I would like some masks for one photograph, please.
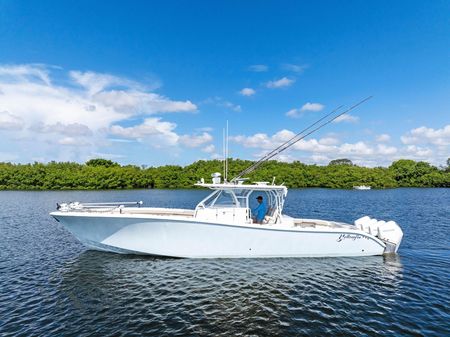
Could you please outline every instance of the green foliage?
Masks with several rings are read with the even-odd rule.
[[[198,161],[184,167],[172,165],[157,167],[139,167],[131,165],[122,166],[109,160],[101,159],[92,159],[84,165],[70,162],[59,162],[23,164],[0,163],[0,190],[48,190],[71,189],[123,189],[146,188],[194,188],[193,184],[202,178],[210,182],[211,173],[224,171],[220,160]],[[369,168],[346,164],[331,164],[327,166],[307,165],[297,161],[290,163],[271,161],[265,163],[257,170],[251,173],[248,177],[251,181],[264,181],[271,182],[275,176],[277,184],[283,183],[290,188],[316,187],[335,188],[351,188],[356,185],[369,185],[374,188],[417,187],[450,187],[450,173],[447,168],[439,169],[425,162],[417,162],[410,160],[398,160],[387,168],[383,167]],[[229,178],[233,177],[252,164],[251,160],[229,159]]]
[[[436,167],[432,166],[428,163],[420,161],[421,162],[416,162],[412,160],[399,160],[391,164],[390,168],[394,175],[394,178],[397,182],[398,186],[402,186],[406,187],[413,186],[433,186],[431,183],[432,176],[434,180],[438,180],[442,179],[437,177],[444,173],[440,171]],[[446,173],[442,177],[443,181],[445,181]],[[440,182],[438,186],[443,186]]]
[[[353,164],[351,160],[344,158],[343,159],[339,159],[331,160],[329,164],[328,164],[329,166],[338,165],[346,165],[353,166]]]
[[[95,166],[93,167],[101,166],[106,167],[119,166],[119,164],[110,160],[99,158],[95,158],[97,159],[92,159],[86,162],[86,165],[89,166]]]

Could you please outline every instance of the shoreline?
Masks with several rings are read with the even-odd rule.
[[[162,191],[205,191],[208,189],[202,188],[185,188],[182,187],[178,188],[140,188],[118,189],[0,189],[0,193],[3,192],[72,192],[97,192],[101,191],[105,192],[114,191],[145,191],[149,190]],[[365,190],[363,191],[351,188],[344,188],[322,187],[291,187],[287,186],[288,190],[319,189],[330,190],[353,191],[357,192],[378,191],[401,189],[448,189],[449,187],[421,186],[402,186],[396,187],[376,188],[372,188],[369,190]]]

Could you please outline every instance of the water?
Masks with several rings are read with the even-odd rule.
[[[206,191],[160,191],[40,192],[0,192],[0,335],[49,336],[125,335],[262,336],[323,335],[424,335],[450,336],[450,189],[409,189],[358,191],[307,189],[289,191],[285,212],[293,216],[331,219],[349,222],[363,215],[399,221],[405,233],[399,256],[356,258],[228,259],[205,260],[161,259],[87,251],[58,223],[48,216],[57,201],[80,200],[87,201],[142,200],[147,204],[190,208],[205,195]]]

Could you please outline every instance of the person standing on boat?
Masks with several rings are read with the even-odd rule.
[[[262,223],[267,212],[267,208],[264,202],[263,201],[263,197],[261,196],[259,196],[256,198],[258,202],[258,206],[256,208],[252,209],[253,219],[254,222],[259,224],[263,224]]]

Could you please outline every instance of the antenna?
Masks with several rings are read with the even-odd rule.
[[[245,175],[257,169],[260,165],[274,157],[287,149],[296,143],[313,133],[335,120],[339,117],[349,112],[373,97],[374,96],[369,96],[346,110],[336,115],[332,118],[324,122],[317,127],[305,134],[304,133],[319,123],[332,115],[337,111],[343,107],[342,105],[335,109],[304,129],[299,133],[267,154],[237,175],[237,176],[232,179],[233,182]]]
[[[222,159],[223,163],[223,176],[225,180],[226,172],[226,167],[225,160],[226,156],[225,149],[225,128],[223,128],[223,142],[222,147],[223,147],[222,151],[223,149],[223,155]]]
[[[229,147],[228,143],[229,141],[229,124],[227,119],[226,124],[226,133],[225,152],[225,174],[224,179],[226,183],[228,180],[228,165]]]

